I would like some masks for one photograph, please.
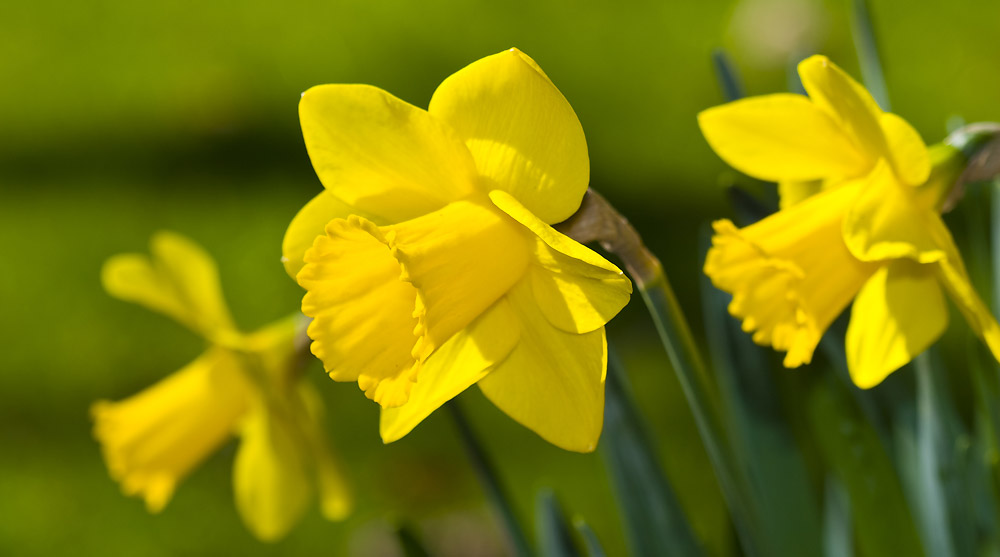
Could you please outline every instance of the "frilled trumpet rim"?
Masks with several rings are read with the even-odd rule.
[[[850,302],[876,268],[878,264],[861,262],[851,255],[844,242],[842,234],[843,215],[857,193],[857,186],[848,186],[815,196],[789,209],[777,213],[743,229],[739,229],[729,220],[714,222],[713,245],[707,256],[704,270],[717,287],[733,295],[729,308],[730,313],[741,320],[744,332],[753,333],[754,342],[787,352],[784,363],[787,368],[809,363],[822,334]]]
[[[186,367],[134,396],[119,402],[99,401],[90,408],[94,421],[94,434],[100,443],[111,476],[120,483],[124,494],[142,496],[149,512],[159,512],[169,502],[178,483],[237,430],[240,419],[248,407],[249,391],[229,352],[222,349],[212,349]]]
[[[340,381],[357,381],[368,397],[388,408],[404,404],[424,362],[443,344],[478,317],[524,276],[532,254],[531,233],[483,197],[453,202],[439,210],[395,225],[380,227],[360,216],[332,220],[305,256],[306,264],[296,278],[307,291],[303,301],[303,312],[315,319],[309,328],[313,353],[322,360],[331,378]]]

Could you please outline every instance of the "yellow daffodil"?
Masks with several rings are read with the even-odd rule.
[[[589,182],[589,159],[582,127],[568,102],[534,61],[516,48],[476,61],[443,81],[424,111],[377,88],[364,85],[324,85],[309,89],[300,100],[300,116],[307,150],[325,190],[303,208],[290,225],[283,248],[287,271],[307,290],[301,308],[314,319],[308,330],[313,350],[335,381],[356,381],[368,396],[382,405],[380,434],[386,443],[401,438],[438,407],[474,383],[500,409],[553,444],[574,451],[593,451],[602,428],[606,346],[604,326],[628,301],[632,285],[616,266],[549,226],[569,218],[579,207]]]
[[[318,492],[323,515],[332,521],[344,518],[351,508],[350,492],[322,434],[322,402],[309,384],[297,377],[306,318],[296,314],[249,334],[240,333],[234,325],[222,296],[214,262],[200,247],[174,233],[158,233],[151,242],[152,257],[138,254],[117,255],[106,262],[101,276],[106,290],[113,296],[142,305],[176,319],[204,337],[209,345],[204,354],[187,366],[136,395],[119,402],[100,401],[93,405],[94,430],[111,474],[126,494],[142,496],[150,512],[158,512],[167,504],[179,482],[232,435],[241,439],[234,466],[234,490],[238,510],[247,526],[257,538],[269,541],[283,537],[302,515],[314,493]]]
[[[1000,328],[973,289],[958,250],[940,215],[941,206],[962,165],[961,154],[948,144],[928,149],[916,131],[899,116],[882,111],[864,88],[826,58],[816,55],[799,64],[800,78],[808,95],[776,94],[737,101],[701,112],[699,122],[707,141],[722,159],[743,173],[779,184],[781,211],[741,230],[727,220],[715,222],[713,243],[704,268],[716,286],[734,295],[729,310],[757,342],[787,353],[783,363],[790,368],[809,362],[823,332],[853,299],[846,344],[848,365],[855,384],[868,389],[930,346],[946,330],[948,315],[941,285],[996,356],[1000,357]]]

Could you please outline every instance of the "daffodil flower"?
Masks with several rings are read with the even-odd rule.
[[[126,494],[142,496],[150,512],[160,512],[169,501],[178,483],[224,442],[237,434],[241,440],[234,464],[234,487],[237,507],[246,525],[258,539],[269,541],[283,537],[305,511],[314,492],[318,492],[323,515],[332,521],[344,518],[351,508],[351,494],[324,438],[320,423],[324,406],[315,391],[294,372],[300,363],[299,341],[304,337],[305,319],[297,314],[246,335],[236,329],[223,299],[214,262],[201,248],[177,234],[162,232],[153,237],[150,256],[124,253],[107,260],[102,273],[103,284],[110,295],[140,304],[174,318],[205,338],[209,345],[204,354],[185,367],[134,396],[118,402],[101,401],[93,404],[94,430],[111,474]]]
[[[474,384],[500,409],[553,444],[574,451],[593,451],[602,428],[606,346],[604,326],[628,301],[632,285],[616,266],[551,227],[575,213],[589,184],[589,160],[583,130],[571,106],[535,62],[515,48],[475,62],[446,79],[436,90],[426,111],[368,85],[321,85],[304,92],[299,106],[306,148],[325,190],[303,208],[290,225],[283,247],[287,271],[307,290],[301,309],[314,319],[308,330],[314,352],[335,381],[354,381],[382,407],[380,431],[384,442],[399,439],[445,402]]]
[[[809,362],[823,332],[853,299],[846,344],[849,369],[854,382],[862,388],[872,387],[934,343],[947,327],[948,315],[942,285],[996,357],[1000,358],[1000,327],[973,289],[958,250],[940,215],[941,206],[962,165],[961,154],[948,144],[928,149],[916,131],[899,116],[883,112],[865,89],[825,57],[815,55],[799,64],[799,75],[808,95],[778,94],[740,100],[701,112],[698,123],[710,145],[725,161],[743,173],[779,184],[781,211],[741,230],[727,220],[715,222],[713,243],[704,268],[716,286],[734,295],[729,310],[757,342],[787,353],[783,363],[790,368]]]

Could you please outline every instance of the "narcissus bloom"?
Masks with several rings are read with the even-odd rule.
[[[779,183],[781,211],[741,230],[727,220],[715,222],[713,243],[704,268],[716,286],[734,295],[729,310],[757,342],[787,353],[783,363],[790,368],[809,362],[823,332],[853,299],[846,344],[848,365],[855,384],[868,389],[930,346],[946,329],[948,318],[942,285],[995,355],[1000,357],[1000,328],[973,289],[955,243],[940,216],[941,205],[962,167],[961,154],[948,144],[928,149],[916,131],[899,116],[883,112],[865,89],[825,57],[815,55],[799,64],[799,75],[809,96],[778,94],[740,100],[701,112],[698,122],[711,147],[729,164],[748,175]]]
[[[111,474],[126,494],[142,496],[150,512],[158,512],[167,504],[180,481],[235,433],[241,440],[235,461],[233,482],[237,507],[246,525],[261,540],[275,540],[284,536],[302,515],[314,493],[318,492],[323,515],[330,520],[344,519],[351,507],[351,494],[324,437],[320,423],[323,407],[320,397],[297,375],[306,320],[300,314],[274,323],[248,335],[236,330],[222,296],[214,263],[201,248],[179,235],[159,232],[151,242],[152,257],[138,254],[117,255],[106,262],[101,276],[106,290],[113,296],[142,305],[172,317],[208,340],[206,352],[186,367],[136,395],[119,402],[100,401],[93,405],[94,430]]]
[[[300,100],[300,115],[306,147],[325,190],[304,207],[290,225],[283,248],[287,271],[307,290],[301,308],[314,319],[308,330],[313,350],[335,381],[357,381],[367,396],[382,404],[381,433],[386,443],[402,437],[439,406],[475,383],[501,410],[557,446],[576,451],[593,451],[602,428],[606,347],[604,326],[628,301],[632,285],[615,265],[550,227],[576,212],[589,182],[589,159],[582,127],[567,101],[532,59],[513,48],[475,62],[446,79],[433,94],[428,110],[417,108],[377,88],[364,85],[324,85],[309,89]]]

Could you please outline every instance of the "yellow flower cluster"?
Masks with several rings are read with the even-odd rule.
[[[307,290],[301,310],[314,319],[308,330],[313,350],[335,381],[357,381],[368,397],[382,404],[381,433],[386,443],[401,438],[438,407],[475,383],[501,410],[557,446],[576,451],[593,451],[602,428],[606,350],[604,325],[628,302],[632,284],[615,265],[550,227],[575,213],[589,184],[589,161],[584,133],[571,106],[534,61],[514,48],[475,62],[444,80],[424,111],[379,89],[363,85],[323,85],[308,90],[299,102],[305,145],[325,190],[303,208],[290,225],[283,245],[287,271]]]
[[[928,149],[914,129],[899,116],[883,112],[865,89],[825,57],[815,55],[799,64],[800,79],[809,96],[777,94],[740,100],[701,112],[698,123],[710,145],[729,165],[751,176],[779,183],[781,211],[741,230],[727,220],[717,221],[712,246],[704,268],[716,286],[734,295],[729,310],[757,342],[787,352],[784,362],[790,368],[809,362],[823,332],[853,299],[846,344],[849,370],[857,386],[870,388],[930,346],[946,329],[948,317],[942,286],[995,355],[1000,359],[1000,328],[973,289],[959,253],[940,215],[941,206],[961,167],[961,153],[946,144]]]
[[[474,384],[501,410],[554,445],[573,451],[594,451],[602,429],[607,351],[604,325],[629,302],[632,284],[615,265],[552,227],[577,212],[589,183],[588,147],[577,115],[537,63],[513,48],[475,62],[447,78],[434,93],[426,111],[367,85],[322,85],[304,92],[299,108],[306,148],[324,189],[291,221],[282,246],[285,269],[306,291],[302,303],[313,351],[333,380],[354,382],[381,407],[380,432],[385,443],[400,439],[443,404]],[[940,217],[943,202],[963,165],[961,152],[945,144],[928,148],[908,122],[879,108],[871,94],[823,56],[813,56],[798,66],[807,95],[779,94],[741,100],[701,112],[698,122],[710,146],[729,164],[748,175],[778,183],[782,210],[741,230],[728,220],[718,220],[704,269],[715,285],[733,295],[729,310],[757,342],[784,352],[788,368],[808,364],[822,335],[853,300],[846,345],[850,375],[859,387],[872,387],[934,343],[948,326],[945,291],[1000,360],[1000,328],[972,287],[955,243]],[[237,331],[223,300],[214,263],[200,248],[180,236],[163,232],[152,239],[152,256],[129,254],[109,259],[102,275],[107,292],[175,318],[208,341],[206,352],[185,368],[128,400],[94,404],[95,430],[111,472],[127,494],[143,496],[151,512],[161,510],[183,478],[233,434],[241,438],[233,475],[237,506],[248,527],[262,540],[285,535],[317,492],[326,518],[341,519],[351,507],[349,491],[322,435],[320,399],[298,375],[298,341],[306,321],[294,316],[249,335]]]
[[[247,335],[236,330],[223,298],[214,262],[200,247],[177,234],[162,232],[152,238],[150,255],[122,254],[107,260],[101,277],[109,294],[168,315],[203,337],[209,345],[204,354],[187,366],[136,395],[119,402],[100,401],[93,405],[94,429],[110,471],[126,494],[142,496],[150,512],[158,512],[169,502],[179,482],[215,450],[234,435],[241,439],[234,466],[234,488],[237,507],[247,527],[261,540],[275,540],[284,536],[306,509],[313,494],[318,492],[323,515],[332,521],[344,518],[351,509],[351,496],[340,469],[327,444],[321,425],[323,403],[308,383],[298,377],[304,320],[297,314]]]

